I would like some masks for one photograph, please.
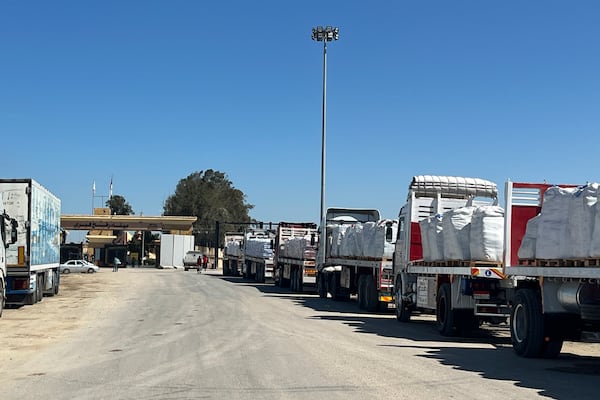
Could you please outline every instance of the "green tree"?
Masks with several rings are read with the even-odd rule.
[[[132,207],[128,204],[124,197],[119,195],[114,195],[106,201],[106,206],[110,208],[111,215],[130,215],[134,214]]]
[[[180,180],[175,189],[175,193],[167,198],[163,207],[165,216],[194,216],[198,218],[194,226],[196,242],[202,245],[214,245],[214,230],[216,221],[225,222],[250,222],[249,212],[254,206],[247,203],[245,194],[234,186],[224,173],[210,169],[205,171],[195,172]],[[222,232],[218,241],[222,242],[224,232]]]

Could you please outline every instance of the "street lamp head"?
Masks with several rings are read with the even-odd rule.
[[[339,27],[326,26],[324,29],[322,26],[312,27],[312,40],[321,41],[330,41],[339,39]]]

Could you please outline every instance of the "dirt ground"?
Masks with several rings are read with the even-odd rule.
[[[70,274],[61,276],[60,293],[56,296],[44,297],[43,301],[32,306],[5,309],[0,320],[1,343],[0,350],[0,373],[15,363],[26,359],[33,353],[44,347],[67,338],[98,315],[98,313],[108,309],[118,300],[116,294],[125,284],[124,273],[113,273],[109,270],[102,269],[96,274]]]

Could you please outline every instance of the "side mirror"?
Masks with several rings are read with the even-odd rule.
[[[312,233],[311,236],[310,242],[311,246],[314,246],[316,244],[316,240],[315,233]]]

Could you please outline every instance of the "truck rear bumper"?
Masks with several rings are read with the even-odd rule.
[[[27,291],[17,291],[20,293],[11,292],[13,293],[7,293],[6,298],[7,296],[6,303],[7,305],[18,306],[22,306],[26,304],[26,301],[27,297],[33,292]]]

